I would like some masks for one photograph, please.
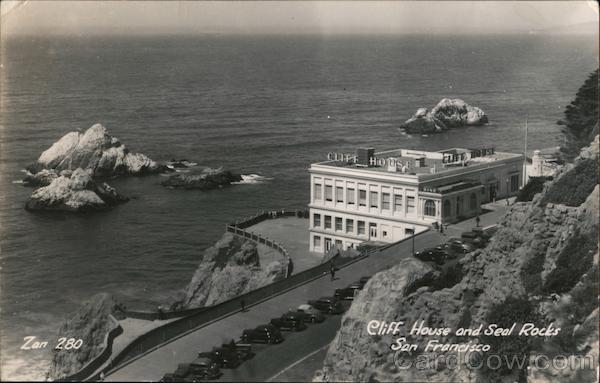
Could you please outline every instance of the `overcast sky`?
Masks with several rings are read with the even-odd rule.
[[[594,1],[532,1],[466,2],[450,1],[392,2],[328,1],[265,2],[141,1],[8,1],[2,0],[2,34],[79,33],[89,34],[98,33],[267,33],[399,33],[430,32],[501,33],[538,31],[564,32],[574,30],[565,26],[579,25],[576,31],[598,33],[598,4]]]

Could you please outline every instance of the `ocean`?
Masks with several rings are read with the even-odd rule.
[[[353,152],[357,146],[371,146],[379,150],[401,147],[435,150],[451,147],[493,147],[505,151],[523,152],[524,122],[528,118],[530,149],[557,146],[563,142],[556,122],[589,73],[598,66],[597,40],[592,36],[499,35],[495,36],[438,35],[327,36],[317,35],[223,35],[153,36],[13,36],[2,40],[0,143],[0,336],[2,380],[43,379],[50,360],[50,350],[19,350],[26,335],[53,342],[60,324],[85,300],[102,291],[113,293],[130,307],[152,307],[176,298],[191,277],[204,251],[222,235],[226,223],[265,209],[303,207],[309,202],[308,164],[326,159],[327,152]],[[159,161],[184,158],[197,163],[270,178],[263,182],[242,184],[208,192],[175,190],[160,187],[161,175],[116,179],[109,183],[132,200],[110,211],[86,215],[30,213],[23,206],[32,190],[18,183],[23,169],[66,132],[86,129],[98,121],[130,148]],[[420,107],[433,107],[443,97],[461,98],[485,111],[491,123],[485,126],[455,129],[426,137],[402,134],[397,127]]]

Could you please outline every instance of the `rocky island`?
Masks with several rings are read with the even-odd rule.
[[[106,183],[102,182],[98,182],[93,179],[91,171],[78,168],[72,172],[63,170],[60,176],[53,178],[47,186],[42,186],[34,191],[24,207],[28,210],[56,210],[74,212],[79,212],[101,210],[105,210],[109,208],[128,201],[128,198],[121,195],[112,187]]]
[[[103,125],[95,124],[83,133],[77,132],[68,133],[41,154],[36,162],[26,168],[34,176],[45,168],[44,178],[49,179],[49,173],[59,173],[64,170],[72,170],[79,168],[90,170],[93,177],[111,177],[123,175],[136,175],[155,174],[165,171],[166,167],[157,163],[144,154],[138,153],[133,153],[115,137],[111,136]]]
[[[433,109],[419,108],[415,114],[409,119],[399,126],[408,133],[416,133],[425,134],[443,131],[453,127],[468,126],[472,125],[477,126],[488,123],[488,119],[486,115],[480,108],[472,106],[460,99],[455,99],[443,98]]]
[[[41,154],[37,161],[27,167],[27,173],[23,181],[24,185],[37,187],[25,205],[27,210],[59,210],[73,212],[104,210],[127,201],[127,197],[121,196],[113,187],[100,180],[116,176],[153,174],[168,170],[166,166],[160,165],[143,154],[130,152],[119,140],[108,133],[105,127],[100,124],[95,124],[83,133],[75,132],[68,133]]]
[[[160,182],[163,186],[171,188],[186,189],[209,190],[229,185],[234,182],[238,182],[242,180],[241,175],[232,173],[233,172],[219,168],[215,169],[209,168],[204,168],[199,174],[187,173],[178,173],[171,175],[167,180]]]

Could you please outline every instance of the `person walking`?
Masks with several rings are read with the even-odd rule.
[[[335,278],[335,268],[333,262],[330,262],[330,274],[331,280],[332,282]]]
[[[480,225],[480,218],[478,214],[475,219],[476,225],[476,227],[479,227]]]
[[[240,303],[241,305],[241,311],[244,312],[246,311],[246,304],[244,299],[241,299]]]

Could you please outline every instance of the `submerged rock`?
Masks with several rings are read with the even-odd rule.
[[[172,175],[166,180],[161,182],[161,185],[172,188],[174,188],[208,190],[224,186],[229,185],[233,182],[238,182],[242,180],[241,175],[233,173],[222,168],[214,169],[206,168],[199,174],[179,173]]]
[[[103,182],[95,182],[91,176],[91,171],[78,168],[71,174],[65,173],[52,180],[49,185],[36,189],[32,194],[25,207],[29,210],[60,210],[64,211],[77,212],[99,210],[104,210],[121,203],[128,201],[127,198],[118,194],[116,190],[109,185]]]
[[[488,118],[481,109],[470,105],[460,99],[453,99],[443,98],[431,111],[426,108],[419,108],[415,114],[411,118],[399,126],[408,133],[426,134],[443,131],[449,128],[470,125],[482,125],[488,122]]]
[[[28,171],[34,176],[44,169],[53,170],[58,173],[63,170],[69,170],[78,168],[89,169],[93,177],[109,177],[121,175],[140,175],[158,173],[168,168],[155,162],[145,155],[140,153],[133,153],[116,138],[111,136],[102,124],[95,124],[83,133],[75,132],[68,133],[41,154],[36,163],[27,167]]]
[[[53,356],[50,370],[48,374],[51,379],[56,380],[73,374],[80,370],[83,366],[99,355],[104,349],[107,334],[120,326],[116,320],[123,317],[123,306],[107,293],[99,293],[81,306],[60,328],[57,339],[63,337],[67,339],[81,339],[81,347],[67,349],[53,350]]]

